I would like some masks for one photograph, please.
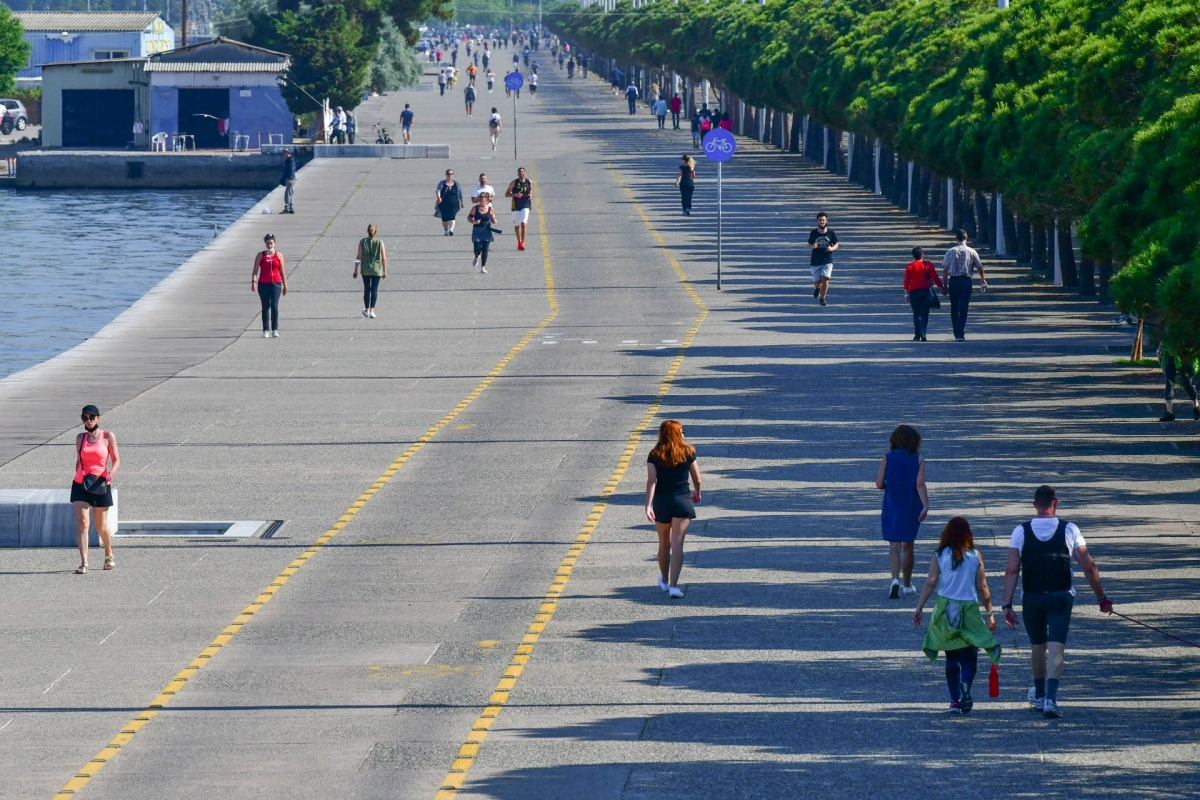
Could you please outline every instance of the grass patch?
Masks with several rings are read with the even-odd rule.
[[[1153,367],[1159,367],[1160,364],[1158,359],[1152,359],[1144,358],[1136,361],[1126,358],[1116,359],[1114,363],[1124,366]]]

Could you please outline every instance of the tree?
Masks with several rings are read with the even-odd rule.
[[[12,91],[15,86],[15,77],[18,71],[27,65],[30,54],[30,47],[23,37],[23,29],[6,6],[0,5],[0,93],[6,94]]]
[[[379,34],[379,45],[371,62],[370,75],[370,87],[377,92],[394,90],[419,83],[423,69],[414,51],[390,17],[384,17]]]

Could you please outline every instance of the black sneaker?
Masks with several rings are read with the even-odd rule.
[[[813,295],[814,299],[818,298],[819,296],[819,288],[814,288]]]
[[[820,298],[820,305],[823,306],[827,306],[827,302],[826,299],[822,298],[821,300]]]
[[[962,696],[960,702],[960,707],[963,714],[966,714],[970,713],[973,707],[973,699],[971,695],[969,687],[962,685]]]
[[[1161,422],[1172,422],[1176,419],[1173,413],[1168,412],[1158,419]]]
[[[1194,420],[1200,420],[1200,407],[1193,407],[1193,416]]]
[[[928,341],[926,336],[923,335],[920,337],[920,341],[925,342],[927,342]]]
[[[913,339],[911,340],[916,341],[920,341],[921,339],[922,338],[918,335],[914,335]]]

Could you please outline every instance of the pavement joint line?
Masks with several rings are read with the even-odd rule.
[[[614,470],[600,492],[579,533],[558,567],[537,614],[529,626],[482,713],[477,717],[433,800],[455,800],[490,728],[505,706],[540,637],[553,617],[578,559],[597,526],[638,448],[642,437],[658,414],[691,345],[709,311],[657,230],[617,171],[608,163],[609,169],[672,266],[689,296],[701,312],[679,345],[679,349],[645,414],[631,432]],[[540,234],[549,272],[549,249],[541,202],[537,207]]]
[[[375,494],[364,491],[325,534],[321,536],[287,567],[257,596],[255,600],[235,617],[234,623],[228,626],[184,669],[174,676],[164,689],[95,756],[86,764],[53,796],[52,800],[69,800],[87,785],[93,777],[131,741],[133,736],[161,711],[199,670],[210,662],[256,612],[262,609],[298,569],[309,561],[344,528]],[[457,404],[451,413],[437,422],[390,464],[379,479],[370,486],[377,490],[389,482],[403,464],[419,451],[440,431],[463,412],[494,380],[523,348],[557,317],[558,309],[546,232],[540,203],[538,216],[543,252],[543,264],[549,313],[514,345],[465,399]],[[535,170],[530,163],[529,173],[532,179]],[[329,228],[328,224],[317,239],[323,237]]]

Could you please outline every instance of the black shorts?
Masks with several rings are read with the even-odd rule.
[[[105,491],[103,495],[92,494],[84,491],[82,483],[73,481],[70,496],[70,502],[87,502],[91,507],[104,508],[108,508],[114,506],[111,489],[111,486],[106,486]]]
[[[1074,598],[1070,590],[1042,593],[1028,593],[1023,596],[1022,612],[1023,622],[1032,645],[1042,645],[1049,641],[1065,645],[1069,627]]]
[[[695,519],[696,515],[694,506],[690,495],[683,494],[674,496],[660,497],[656,495],[652,503],[652,509],[657,523],[669,523],[673,519],[678,518]]]

